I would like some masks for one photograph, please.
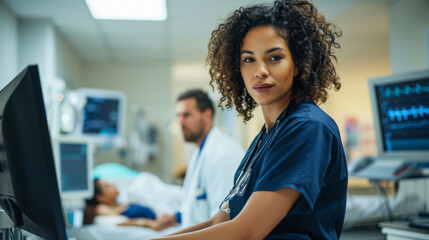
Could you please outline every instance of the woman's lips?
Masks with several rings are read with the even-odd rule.
[[[260,84],[255,84],[253,88],[255,89],[255,91],[262,93],[269,91],[273,86],[272,84],[262,83]]]

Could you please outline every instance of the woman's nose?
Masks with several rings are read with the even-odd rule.
[[[260,78],[264,78],[268,77],[269,73],[267,68],[266,67],[265,63],[261,63],[259,64],[258,65],[255,73],[255,77]]]

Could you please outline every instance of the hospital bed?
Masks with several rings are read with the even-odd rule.
[[[118,203],[135,203],[150,207],[156,214],[171,213],[178,211],[181,205],[181,187],[177,185],[165,183],[155,175],[148,172],[138,172],[127,168],[119,164],[110,163],[100,165],[94,168],[93,175],[116,185],[120,194],[117,199]],[[164,236],[179,230],[180,226],[171,227],[160,231],[156,231],[148,228],[133,226],[117,226],[117,224],[126,220],[124,216],[96,216],[93,224],[77,228],[75,227],[68,228],[68,232],[71,239],[84,240],[141,240]]]

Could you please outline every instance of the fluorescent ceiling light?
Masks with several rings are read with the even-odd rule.
[[[146,20],[161,21],[167,19],[166,0],[85,0],[93,17],[96,19],[104,19],[127,20]]]

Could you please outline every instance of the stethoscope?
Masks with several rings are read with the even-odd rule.
[[[223,205],[234,197],[237,196],[243,196],[246,190],[247,185],[250,179],[252,169],[256,163],[256,161],[265,148],[268,143],[270,142],[272,137],[276,133],[281,121],[286,117],[289,107],[288,105],[282,112],[275,122],[273,127],[273,131],[271,133],[268,138],[259,149],[259,151],[257,151],[259,145],[264,136],[263,132],[267,128],[263,127],[259,135],[257,142],[253,148],[250,154],[245,161],[242,169],[239,175],[232,188],[228,194],[220,204],[219,209],[221,211],[229,214],[231,211],[229,207],[225,209],[222,208]]]

